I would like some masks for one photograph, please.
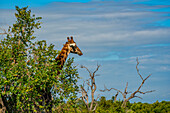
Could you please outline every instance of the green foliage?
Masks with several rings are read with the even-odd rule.
[[[131,105],[131,109],[137,113],[145,112],[150,113],[168,113],[170,110],[170,102],[166,102],[164,101],[160,102],[156,101],[156,102],[152,104],[144,103],[138,102],[140,103],[135,103]]]
[[[33,34],[35,30],[41,28],[39,20],[42,18],[40,17],[35,17],[35,15],[31,15],[31,10],[26,11],[28,7],[20,8],[16,6],[17,13],[15,13],[17,20],[15,24],[11,27],[9,27],[7,37],[0,42],[0,53],[1,51],[0,58],[0,95],[6,108],[8,112],[35,112],[39,111],[50,112],[53,107],[57,107],[59,103],[64,102],[65,99],[69,102],[74,102],[78,88],[77,84],[78,75],[76,67],[72,67],[73,59],[69,59],[65,66],[64,66],[63,70],[59,70],[58,65],[54,60],[55,60],[57,53],[52,44],[48,46],[45,40],[33,42],[36,37]],[[57,75],[58,71],[62,73],[59,75]]]
[[[120,101],[113,102],[113,100],[112,99],[108,100],[103,96],[102,96],[98,102],[98,106],[95,112],[96,113],[169,113],[170,111],[170,102],[168,101],[164,101],[160,102],[156,101],[156,102],[152,104],[137,102],[139,103],[133,103],[127,102],[127,107],[125,109],[121,107],[121,106],[123,102],[123,101],[118,100]],[[76,108],[76,112],[81,113],[87,113],[87,108],[86,110],[85,104],[83,104],[82,100],[79,100],[78,103],[79,103],[78,106],[80,107]],[[69,112],[68,110],[67,112]],[[72,113],[71,111],[70,113]],[[79,109],[80,108],[82,109]]]
[[[99,101],[99,105],[96,111],[96,113],[109,113],[107,112],[112,113],[166,113],[170,112],[170,103],[168,100],[167,102],[165,101],[160,102],[156,101],[156,102],[152,104],[137,102],[139,103],[132,103],[128,102],[127,105],[127,106],[124,110],[121,106],[123,102],[122,101],[118,101],[114,102],[111,103],[111,100],[104,100],[106,102],[103,102],[103,98]],[[100,97],[102,98],[104,97]],[[101,104],[102,103],[104,104]]]
[[[118,101],[114,103],[113,100],[114,99],[109,100],[105,100],[107,99],[103,96],[99,99],[101,100],[97,103],[99,103],[98,109],[97,107],[96,113],[108,113],[108,112],[123,113],[124,111],[123,107],[122,109],[121,107],[122,101]]]

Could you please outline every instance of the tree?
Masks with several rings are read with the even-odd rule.
[[[144,79],[140,73],[139,72],[138,66],[139,64],[138,58],[136,59],[137,63],[136,68],[138,74],[142,80],[141,84],[140,85],[137,89],[137,90],[132,93],[133,92],[128,92],[127,90],[128,86],[128,82],[127,82],[124,92],[121,91],[115,88],[113,88],[107,89],[105,85],[105,89],[103,90],[99,90],[103,92],[107,91],[111,91],[112,89],[120,93],[121,94],[122,94],[124,100],[123,101],[122,107],[125,108],[128,101],[131,99],[136,97],[142,99],[140,96],[136,96],[137,93],[144,94],[149,93],[154,91],[156,90],[147,91],[145,92],[141,91],[141,88],[145,82],[151,75],[152,74],[149,75]],[[127,94],[131,94],[130,95],[127,99]]]
[[[31,10],[28,10],[28,7],[20,8],[16,6],[17,13],[15,13],[17,20],[15,24],[11,27],[9,27],[8,32],[5,33],[7,37],[0,41],[0,94],[1,100],[0,98],[1,106],[8,112],[43,112],[41,111],[48,112],[52,112],[52,109],[57,106],[65,100],[72,101],[76,98],[76,93],[78,90],[77,82],[78,76],[77,70],[75,66],[72,67],[73,59],[69,59],[62,70],[57,67],[59,67],[55,61],[56,55],[58,54],[57,50],[54,50],[54,45],[51,44],[48,46],[45,40],[39,41],[33,41],[36,37],[33,35],[36,29],[41,28],[39,20],[42,18],[40,17],[35,17],[35,15],[31,15]],[[57,75],[58,71],[61,71],[60,75]]]
[[[87,67],[83,66],[81,66],[81,68],[85,68],[88,72],[90,77],[87,81],[86,83],[88,87],[86,91],[84,84],[80,86],[81,91],[80,89],[80,91],[82,95],[81,98],[85,104],[88,111],[88,112],[95,111],[98,104],[97,101],[98,97],[99,99],[99,94],[98,96],[95,100],[94,95],[97,88],[95,81],[95,77],[97,76],[96,73],[98,70],[100,66],[101,65],[99,65],[98,64],[96,69],[93,73],[91,72],[90,71]],[[89,103],[89,95],[88,93],[90,87],[91,95],[90,93],[91,97],[91,103]]]

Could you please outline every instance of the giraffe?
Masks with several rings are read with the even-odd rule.
[[[58,56],[56,57],[55,62],[56,60],[58,67],[59,65],[58,69],[60,70],[62,69],[65,62],[67,58],[70,53],[78,54],[79,56],[83,55],[83,54],[76,44],[75,41],[74,42],[72,35],[71,37],[67,37],[67,42],[64,44],[62,49]],[[46,89],[42,91],[46,93],[44,93],[42,98],[45,98],[45,100],[48,106],[48,104],[50,104],[49,111],[49,113],[53,112],[52,111],[52,104],[49,103],[52,101],[52,96],[50,90],[47,90],[52,88],[44,88]],[[60,73],[60,71],[58,71],[57,74],[58,76]],[[55,85],[54,87],[56,87]]]
[[[58,56],[57,56],[55,60],[57,61],[57,65],[59,65],[59,69],[61,70],[62,69],[65,62],[67,58],[70,53],[78,54],[79,56],[83,55],[83,54],[76,44],[75,41],[74,42],[72,35],[69,39],[69,37],[67,37],[67,41],[64,45],[61,51]],[[58,73],[59,75],[59,70]]]

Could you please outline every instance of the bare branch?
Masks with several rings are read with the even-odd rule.
[[[86,105],[86,107],[90,113],[90,111],[95,111],[97,106],[98,105],[96,101],[99,97],[99,94],[98,96],[95,100],[94,95],[94,94],[96,90],[97,87],[95,81],[95,76],[97,76],[95,73],[97,72],[100,66],[98,64],[96,70],[92,73],[87,67],[83,66],[80,67],[83,68],[84,68],[88,71],[90,78],[86,80],[86,83],[89,89],[90,86],[91,94],[91,100],[92,100],[90,104],[90,107],[89,104],[88,92],[87,94],[88,88],[87,91],[84,89],[84,85],[80,87],[82,88],[81,89],[82,97],[81,98]],[[95,107],[94,105],[95,103]]]
[[[92,88],[92,84],[91,86],[90,83],[89,78],[87,81],[87,85],[91,88]]]
[[[83,86],[81,86],[81,90],[82,96],[81,97],[84,102],[86,105],[87,107],[88,105],[89,104],[87,91],[85,90]]]
[[[11,36],[11,32],[8,31],[8,33],[5,29],[1,28],[0,29],[0,30],[4,32],[2,33],[0,33],[0,35],[10,34]]]
[[[137,96],[133,96],[141,99],[142,99],[144,98]]]
[[[149,93],[155,91],[155,90],[148,91],[144,92],[140,91],[141,88],[145,82],[151,75],[152,74],[148,75],[144,80],[141,74],[140,75],[138,67],[139,63],[138,58],[136,59],[137,63],[136,68],[138,74],[142,80],[141,84],[140,85],[137,89],[137,90],[132,93],[133,92],[129,92],[127,91],[128,83],[129,82],[127,82],[124,92],[122,92],[119,90],[115,88],[113,88],[107,89],[105,85],[104,88],[106,89],[102,90],[99,90],[103,92],[112,90],[112,89],[116,90],[116,91],[121,93],[123,97],[124,100],[122,106],[124,109],[126,107],[126,103],[131,99],[135,97],[142,99],[141,97],[135,95],[138,93],[143,94]],[[127,98],[126,99],[127,94],[128,94],[131,93],[131,95]]]
[[[97,98],[94,100],[98,100],[98,99],[100,96],[100,94],[98,94]]]
[[[92,111],[95,111],[98,105],[99,104],[95,101],[93,102],[96,104]]]
[[[138,56],[136,59],[137,63],[136,68],[138,74],[141,78],[143,81],[143,78],[139,72],[138,65],[139,65]]]
[[[101,76],[99,74],[95,74],[95,76]]]
[[[126,93],[128,94],[133,93],[130,91],[128,92]]]
[[[95,74],[98,70],[100,67],[101,66],[97,64],[97,68],[96,69],[93,73]]]
[[[117,90],[116,91],[121,93],[122,94],[124,93],[119,90],[115,88],[113,88],[107,89],[105,85],[104,86],[105,89],[104,90],[100,90],[101,92],[110,91],[113,89],[113,90]]]
[[[86,67],[82,65],[81,64],[81,68],[85,68],[89,73],[90,74],[91,74],[90,70]]]
[[[156,91],[155,90],[152,90],[144,92],[139,91],[139,93],[144,94],[152,92]]]
[[[148,79],[152,74],[151,74],[145,78],[144,81]]]
[[[118,94],[120,93],[118,91],[114,97],[114,102],[116,102]]]
[[[128,83],[127,81],[126,87],[124,93],[127,94],[127,91]]]
[[[7,34],[6,30],[2,28],[0,28],[3,32],[4,33],[0,33],[0,35]]]

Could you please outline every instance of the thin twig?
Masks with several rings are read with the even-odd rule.
[[[138,66],[139,64],[138,58],[136,58],[137,63],[136,68],[138,74],[141,78],[143,81],[143,77],[142,76],[139,72]]]

